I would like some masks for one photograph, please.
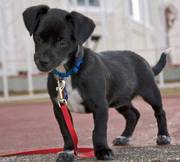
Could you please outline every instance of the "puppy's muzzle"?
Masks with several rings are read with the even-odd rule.
[[[48,61],[44,60],[39,60],[39,64],[44,67],[47,67],[49,63]]]

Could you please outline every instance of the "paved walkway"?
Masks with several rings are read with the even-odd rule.
[[[52,106],[48,101],[44,103],[16,104],[12,104],[0,105],[0,153],[8,152],[21,151],[43,148],[56,147],[62,147],[63,143],[61,135],[57,124],[54,117]],[[131,144],[131,146],[135,147],[144,146],[155,146],[155,139],[157,132],[157,128],[155,119],[151,107],[138,98],[133,102],[140,111],[141,117],[134,134]],[[167,114],[168,125],[170,133],[172,137],[174,145],[180,145],[180,121],[179,123],[180,115],[180,96],[178,97],[163,98],[164,108]],[[74,121],[77,132],[79,136],[79,146],[92,146],[91,138],[91,134],[93,127],[92,115],[73,114]],[[122,132],[125,123],[123,117],[114,110],[110,110],[109,114],[110,112],[108,127],[108,139],[110,146],[112,140]]]
[[[156,147],[158,146],[150,147],[135,147],[128,146],[124,147],[113,148],[115,155],[115,159],[112,161],[106,161],[109,162],[180,162],[180,146],[172,146]],[[55,154],[49,154],[47,155],[43,155],[23,156],[18,156],[10,157],[0,158],[0,162],[55,162],[57,157],[57,155]],[[98,162],[95,157],[91,159],[77,159],[74,161],[79,162]]]

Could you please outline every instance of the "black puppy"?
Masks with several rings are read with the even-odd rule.
[[[137,109],[133,106],[131,101],[135,96],[139,95],[148,103],[152,106],[157,121],[158,129],[157,145],[170,144],[170,137],[167,128],[166,117],[162,105],[161,96],[154,79],[154,76],[160,73],[166,63],[166,54],[163,53],[157,65],[152,68],[150,66],[142,57],[130,51],[111,51],[96,53],[87,48],[83,47],[82,44],[86,41],[93,31],[95,27],[94,22],[89,18],[77,12],[69,12],[59,9],[50,9],[48,6],[42,5],[31,7],[25,10],[23,14],[25,25],[30,34],[33,35],[35,46],[34,60],[39,70],[45,72],[49,72],[48,81],[48,91],[54,107],[54,112],[62,133],[64,140],[64,153],[60,154],[57,161],[69,161],[72,157],[73,143],[62,116],[56,101],[57,93],[56,89],[57,84],[52,70],[60,66],[64,66],[67,71],[73,67],[74,67],[75,58],[79,56],[83,57],[83,61],[78,72],[67,79],[71,82],[67,84],[67,90],[69,94],[69,100],[71,104],[70,110],[78,112],[89,112],[93,114],[94,121],[93,142],[96,157],[100,160],[109,160],[113,159],[113,152],[109,147],[107,141],[107,132],[108,110],[109,107],[114,107],[119,113],[123,115],[126,120],[126,126],[121,136],[117,137],[112,143],[115,145],[127,144],[132,135],[140,115]]]

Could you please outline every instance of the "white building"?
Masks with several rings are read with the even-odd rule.
[[[1,58],[3,53],[5,54],[9,74],[15,74],[21,71],[27,71],[29,67],[27,65],[33,65],[33,73],[37,72],[33,62],[33,44],[24,26],[22,19],[22,13],[24,9],[30,6],[40,4],[46,4],[52,7],[61,8],[69,10],[76,10],[94,19],[96,26],[95,35],[101,35],[102,37],[97,47],[97,51],[103,50],[114,49],[114,50],[121,49],[134,50],[144,57],[152,64],[154,64],[159,56],[162,49],[166,47],[165,29],[163,12],[164,6],[163,0],[152,0],[150,1],[144,0],[78,0],[1,0],[0,5],[1,6],[0,15],[2,20],[1,23],[1,41],[0,46],[4,48],[0,53]],[[31,62],[27,61],[31,57]]]
[[[22,12],[29,6],[41,4],[46,4],[53,8],[61,8],[70,11],[75,10],[84,14],[90,17],[95,21],[96,27],[93,35],[102,36],[96,47],[96,51],[109,50],[132,50],[143,56],[152,66],[156,63],[162,51],[169,46],[169,43],[166,30],[165,14],[165,9],[167,4],[167,0],[0,0],[0,26],[0,77],[0,92],[3,88],[5,93],[8,97],[8,90],[18,89],[23,90],[27,89],[31,92],[38,87],[42,87],[42,89],[46,87],[46,83],[41,84],[42,80],[41,76],[41,82],[35,80],[39,71],[37,70],[33,61],[33,56],[34,50],[32,38],[30,38],[29,34],[24,25],[22,17]],[[170,34],[170,45],[178,46],[179,35],[175,33],[179,33],[179,20],[174,27],[175,31],[172,30]],[[173,63],[180,64],[180,57],[175,47],[172,56]],[[90,48],[94,48],[94,44],[90,39],[87,44]],[[180,6],[179,0],[168,0],[171,2]],[[19,78],[22,80],[12,80],[12,78]],[[18,74],[25,74],[23,77]]]
[[[172,22],[168,22],[173,24],[172,25],[170,29],[169,30],[169,44],[171,48],[172,46],[172,52],[171,56],[172,54],[171,60],[173,65],[180,66],[180,42],[179,44],[180,36],[180,18],[178,14],[179,12],[180,14],[180,1],[178,0],[170,0],[172,1],[167,1],[167,7],[169,7],[171,13],[170,18],[170,20]]]

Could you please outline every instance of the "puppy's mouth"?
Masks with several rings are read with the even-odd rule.
[[[51,63],[53,62],[48,62],[46,63],[38,61],[39,62],[35,62],[38,69],[42,72],[50,72],[54,69],[61,65],[63,64],[61,62],[60,64],[56,62],[55,64],[55,62]]]
[[[52,70],[54,68],[50,62],[45,62],[37,60],[36,59],[35,63],[39,71],[40,70],[42,72],[48,72]]]

